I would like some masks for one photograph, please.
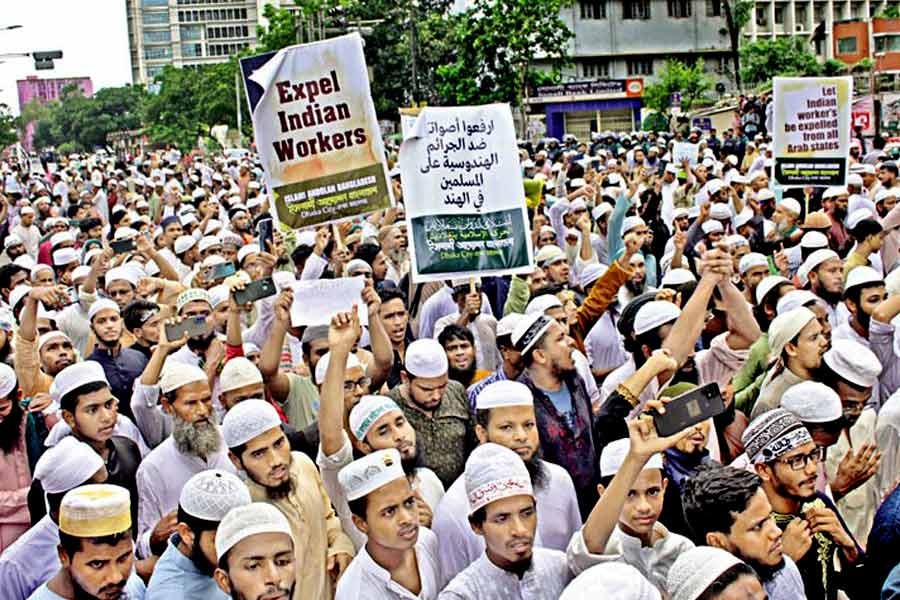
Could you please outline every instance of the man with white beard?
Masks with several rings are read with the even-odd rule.
[[[172,418],[172,433],[144,459],[137,473],[137,483],[139,500],[138,530],[140,535],[136,551],[140,557],[159,556],[165,549],[169,536],[175,531],[179,498],[184,485],[193,475],[208,469],[220,469],[233,473],[235,469],[228,458],[220,431],[213,418],[212,395],[206,373],[198,367],[169,359],[164,368],[159,382],[160,402],[163,411]]]

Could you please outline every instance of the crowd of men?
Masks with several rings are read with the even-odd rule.
[[[411,277],[403,183],[396,165],[389,174],[395,208],[301,231],[281,229],[260,240],[274,203],[255,157],[189,156],[170,149],[122,159],[100,153],[62,157],[43,173],[6,159],[0,208],[0,595],[4,600],[365,599],[481,600],[622,598],[817,600],[900,599],[900,268],[899,166],[881,151],[852,146],[846,187],[780,189],[772,184],[772,142],[763,134],[691,132],[604,134],[520,144],[521,186],[542,191],[528,212],[535,268],[528,274],[417,283]],[[304,301],[296,281],[362,277],[356,309],[324,316],[319,325],[299,325],[291,308]],[[672,435],[659,435],[654,422],[678,396],[715,382],[726,410]],[[697,159],[673,160],[674,142],[697,143]],[[270,277],[274,293],[247,302],[245,294]]]

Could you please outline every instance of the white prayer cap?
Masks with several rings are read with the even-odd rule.
[[[192,476],[185,484],[180,493],[179,506],[186,513],[198,519],[211,522],[220,522],[230,510],[236,507],[249,505],[252,500],[246,484],[234,474],[218,469],[208,469],[200,472]]]
[[[182,235],[175,240],[174,247],[174,251],[177,256],[184,253],[191,249],[196,243],[196,240],[193,236],[187,235]]]
[[[0,398],[3,398],[10,394],[17,384],[17,378],[15,372],[11,367],[4,363],[0,363]],[[18,401],[18,399],[13,399],[14,401]]]
[[[752,209],[748,208],[745,208],[735,216],[734,222],[735,228],[741,227],[749,222],[753,218],[754,214]]]
[[[210,305],[214,309],[221,304],[228,301],[230,293],[230,288],[224,284],[220,284],[209,289],[208,293]]]
[[[359,459],[355,460],[341,469],[338,474],[338,479],[348,501],[356,500],[395,480],[405,478],[402,466],[400,453],[394,448],[377,450]]]
[[[673,600],[695,600],[700,597],[709,586],[721,575],[730,568],[743,562],[727,551],[718,548],[707,546],[698,546],[680,554],[668,571],[666,587]]]
[[[613,561],[595,565],[585,570],[569,583],[558,600],[593,600],[597,598],[602,598],[610,600],[661,600],[660,592],[634,567],[626,563],[618,561]]]
[[[550,327],[555,320],[544,315],[543,312],[536,312],[526,315],[516,324],[510,339],[518,352],[525,354],[529,351]]]
[[[741,258],[739,265],[739,273],[742,275],[752,268],[760,267],[764,267],[768,268],[769,264],[766,256],[760,253],[754,252],[750,252]]]
[[[482,280],[478,277],[462,277],[460,278],[454,278],[450,280],[450,287],[454,289],[462,287],[466,287],[466,291],[468,294],[470,283],[474,280],[475,285],[480,285]]]
[[[898,194],[898,192],[892,188],[888,189],[886,188],[882,188],[875,194],[875,203],[881,202],[886,199],[890,197],[896,197]]]
[[[201,188],[198,188],[194,189],[191,195],[192,199],[205,198],[206,194],[205,190]]]
[[[673,220],[685,217],[690,217],[690,209],[683,207],[676,207],[673,211],[672,216]]]
[[[801,266],[801,269],[804,269],[807,274],[811,272],[824,262],[831,259],[839,259],[839,256],[832,250],[826,248],[814,251],[813,253],[809,255]]]
[[[113,239],[116,241],[128,239],[133,239],[139,235],[138,231],[130,227],[120,227],[115,231]]]
[[[191,302],[200,301],[204,301],[212,305],[209,293],[205,290],[198,288],[189,288],[181,293],[176,299],[176,312],[180,313],[183,307]]]
[[[849,196],[848,203],[847,214],[851,215],[859,209],[868,209],[873,215],[877,213],[875,203],[863,196],[856,194]]]
[[[708,235],[712,233],[719,232],[724,232],[724,228],[721,222],[713,219],[702,222],[701,228],[704,234]]]
[[[749,247],[749,240],[742,235],[738,234],[733,234],[728,236],[725,240],[729,247],[734,248],[745,246]]]
[[[260,246],[257,244],[248,244],[241,247],[237,254],[237,258],[238,264],[242,264],[243,260],[247,257],[252,254],[256,254],[261,252]]]
[[[52,330],[43,334],[39,337],[37,347],[39,352],[45,344],[54,339],[61,338],[71,342],[70,338],[64,333],[58,330]]]
[[[808,290],[791,290],[782,296],[778,301],[776,305],[776,315],[787,313],[797,308],[805,306],[809,303],[819,301],[819,297]]]
[[[690,282],[695,282],[696,278],[690,270],[682,268],[676,268],[668,270],[662,279],[661,284],[663,286],[678,286]]]
[[[82,259],[82,264],[89,265],[92,259],[97,256],[104,252],[99,248],[94,248],[87,251],[84,255]],[[108,279],[108,272],[106,276]]]
[[[776,357],[780,355],[786,344],[796,337],[807,324],[816,319],[816,315],[809,309],[805,307],[801,307],[779,315],[774,318],[769,327],[768,338],[771,356]]]
[[[401,412],[400,407],[389,397],[377,395],[365,395],[360,400],[352,409],[348,418],[348,422],[351,432],[359,441],[363,441],[368,433],[374,425],[376,421],[386,414],[393,412]]]
[[[239,388],[256,384],[263,384],[263,379],[261,373],[254,363],[245,357],[240,356],[232,358],[226,362],[219,377],[220,391],[225,392],[231,391]]]
[[[884,285],[884,279],[878,271],[868,266],[862,265],[854,268],[848,273],[844,287],[844,291],[845,297],[848,290],[858,286],[870,286]]]
[[[24,216],[25,215],[30,215],[28,214],[34,215],[35,213],[35,209],[30,206],[25,206],[20,209],[20,215]]]
[[[781,406],[793,414],[804,423],[826,423],[835,421],[841,418],[843,413],[841,400],[838,394],[826,385],[815,381],[803,381],[787,389],[783,394],[781,400]]]
[[[845,187],[835,186],[826,189],[822,196],[822,200],[837,197],[843,195],[848,195],[848,191]]]
[[[415,377],[432,378],[440,377],[448,373],[448,360],[444,349],[436,339],[424,338],[412,342],[407,348],[404,367],[407,372]]]
[[[66,493],[61,502],[59,516],[59,532],[78,537],[100,537],[117,534],[127,530],[132,526],[129,491],[122,487],[108,484],[88,484],[76,488]]]
[[[618,471],[623,463],[630,449],[630,442],[628,438],[621,438],[608,444],[603,450],[600,459],[600,463],[601,477],[605,477],[615,475]],[[663,467],[661,454],[657,453],[650,457],[643,469],[662,469]]]
[[[524,317],[524,315],[520,313],[510,313],[498,321],[496,331],[496,337],[507,335],[511,336],[516,326]]]
[[[222,434],[229,449],[245,444],[256,437],[272,429],[281,427],[281,420],[276,410],[269,402],[259,399],[249,399],[237,404],[227,412],[222,422]]]
[[[68,366],[58,373],[55,377],[50,387],[49,391],[54,401],[58,402],[68,393],[80,387],[90,383],[100,382],[109,385],[102,367],[98,362],[87,360],[89,361],[78,362]]]
[[[560,261],[562,260],[566,260],[566,255],[560,247],[554,244],[548,244],[539,249],[535,256],[535,262],[541,267],[545,267]]]
[[[604,275],[609,268],[602,264],[592,262],[586,265],[583,269],[580,275],[579,282],[582,288],[585,288]]]
[[[645,263],[645,259],[642,253],[638,252],[631,256],[629,263],[631,265],[637,265]]]
[[[756,197],[758,201],[765,201],[774,199],[775,195],[773,191],[767,188],[763,188],[757,192]],[[761,175],[765,175],[765,172],[758,172],[757,176]]]
[[[20,236],[14,234],[10,234],[5,238],[4,243],[4,249],[7,249],[13,246],[20,245],[24,243]]]
[[[119,314],[120,310],[118,304],[114,301],[107,298],[100,298],[91,304],[88,313],[88,321],[91,322],[96,315],[102,311],[107,310],[111,310]]]
[[[136,287],[140,278],[135,270],[125,266],[115,267],[106,272],[105,280],[107,285],[115,281],[126,281],[131,284],[131,287]]]
[[[814,248],[818,249],[823,248],[828,248],[828,238],[822,233],[818,231],[808,231],[801,237],[800,247],[810,249]]]
[[[763,300],[771,291],[784,284],[792,282],[780,275],[770,275],[761,280],[756,289],[756,300],[757,304],[762,304]]]
[[[208,382],[209,380],[205,371],[197,366],[174,360],[167,359],[163,367],[159,381],[160,391],[164,394],[168,394],[177,389],[190,384],[200,382]]]
[[[801,212],[801,207],[798,201],[794,198],[786,197],[788,198],[783,198],[780,204],[782,208],[783,208],[798,217]]]
[[[326,352],[319,360],[316,365],[315,372],[315,383],[321,386],[324,382],[328,367],[330,363],[330,352]],[[362,364],[359,360],[355,353],[350,353],[347,358],[347,361],[345,371],[351,369],[358,367],[363,368]]]
[[[847,185],[859,186],[863,186],[864,183],[860,175],[855,173],[852,173],[847,176]]]
[[[207,224],[203,233],[208,235],[213,233],[221,229],[223,225],[221,221],[217,219],[210,219]]]
[[[316,232],[312,230],[305,230],[298,233],[297,238],[297,246],[314,246],[316,242]]]
[[[478,410],[486,410],[496,408],[511,406],[533,406],[533,396],[529,388],[525,385],[516,381],[505,380],[495,382],[485,386],[477,396],[475,408]]]
[[[15,259],[12,263],[29,270],[37,264],[31,256],[27,254],[23,254]]]
[[[485,443],[477,447],[471,452],[465,465],[464,478],[470,516],[481,508],[495,501],[509,497],[523,495],[534,496],[532,485],[528,471],[519,455],[509,448],[493,443]]]
[[[578,197],[569,204],[568,212],[575,212],[579,210],[586,210],[587,206],[583,198]],[[586,184],[583,179],[573,179],[570,183],[573,187],[578,188],[582,187]]]
[[[345,270],[348,276],[357,275],[363,273],[372,273],[372,268],[368,263],[360,259],[353,259],[348,262]]]
[[[48,270],[52,272],[54,270],[51,266],[44,263],[38,263],[30,267],[30,276],[32,279],[42,270]]]
[[[563,308],[562,302],[553,294],[543,294],[531,300],[526,307],[525,312],[526,315],[537,313],[543,314],[547,310],[553,308]]]
[[[671,302],[654,300],[646,303],[638,310],[634,318],[634,331],[635,335],[640,335],[663,325],[674,321],[680,316],[681,312],[678,306]]]
[[[631,231],[640,227],[646,227],[646,223],[641,217],[635,216],[630,216],[628,217],[624,218],[621,233],[623,237]]]
[[[730,220],[732,215],[730,208],[726,204],[720,203],[714,203],[710,208],[710,218],[716,220]]]
[[[192,212],[188,212],[188,213],[181,215],[179,219],[180,224],[184,227],[197,222],[196,218]]]
[[[74,436],[70,435],[64,437],[57,443],[45,451],[38,460],[35,466],[33,478],[40,481],[45,494],[58,494],[63,493],[83,484],[92,478],[104,465],[103,459],[87,444],[79,440]]]
[[[71,233],[67,231],[63,231],[51,235],[50,240],[50,245],[51,249],[56,247],[57,245],[68,242],[73,243],[76,241],[75,236]]]
[[[863,220],[875,220],[875,216],[871,210],[867,208],[860,208],[851,212],[847,218],[846,223],[848,230],[854,230]]]
[[[598,220],[604,216],[612,212],[613,208],[608,202],[602,202],[594,207],[592,211],[592,216],[594,220]]]
[[[78,253],[78,251],[73,248],[60,248],[52,253],[52,258],[54,266],[58,266],[67,265],[73,263],[80,263],[80,259]]]
[[[665,171],[666,173],[670,173],[676,175],[678,174],[680,170],[678,165],[676,165],[676,164],[671,162],[666,164]]]
[[[722,190],[724,186],[724,182],[719,179],[712,179],[707,182],[706,186],[707,194],[711,195],[715,194]]]
[[[231,549],[243,540],[256,535],[268,533],[282,533],[290,537],[294,541],[290,523],[281,511],[272,504],[265,502],[253,502],[247,505],[234,507],[227,513],[220,523],[216,531],[215,548],[218,561]]]
[[[245,356],[256,353],[260,353],[261,351],[260,347],[255,344],[251,342],[243,342],[242,345],[242,350]]]
[[[840,377],[854,385],[865,388],[874,387],[882,370],[882,366],[877,357],[870,349],[859,343],[848,339],[832,339],[831,348],[823,355],[823,360],[830,369]]]

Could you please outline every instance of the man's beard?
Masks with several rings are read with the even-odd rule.
[[[395,247],[388,251],[387,254],[390,259],[394,264],[399,265],[404,264],[409,257],[409,251],[405,248],[399,247]]]
[[[20,433],[21,425],[25,415],[24,411],[16,398],[10,398],[12,404],[9,414],[4,417],[0,418],[0,449],[5,453],[9,453],[23,441]]]
[[[834,217],[839,220],[843,220],[847,215],[847,211],[846,209],[835,206],[833,213]]]
[[[219,432],[210,420],[205,427],[199,427],[176,416],[173,419],[173,427],[172,436],[178,451],[183,454],[201,457],[207,457],[219,450],[221,443]]]
[[[628,291],[635,295],[639,295],[643,292],[644,284],[644,280],[636,282],[632,279],[630,279],[625,282],[625,286]]]
[[[744,556],[736,555],[739,558],[749,565],[757,574],[760,578],[763,584],[767,583],[773,580],[776,574],[785,566],[785,561],[783,557],[777,565],[772,566],[762,564],[755,560]]]
[[[527,470],[533,487],[535,490],[544,488],[550,483],[550,479],[548,470],[541,458],[541,451],[539,447],[530,458],[524,461]]]
[[[197,531],[195,534],[193,543],[191,547],[191,553],[190,558],[196,568],[205,575],[211,578],[216,570],[217,565],[211,563],[203,552],[200,545],[200,540],[199,540],[201,532]]]
[[[466,388],[473,380],[476,370],[476,364],[474,360],[470,363],[470,366],[464,369],[459,369],[449,365],[448,374],[449,379],[459,382]]]
[[[208,349],[215,336],[215,332],[214,331],[203,337],[192,337],[188,339],[187,344],[188,348],[195,353],[204,352]]]
[[[827,290],[821,285],[817,285],[813,292],[816,295],[830,305],[835,307],[841,300],[843,295],[839,292],[831,292]]]
[[[288,477],[284,482],[274,487],[265,486],[267,497],[271,500],[277,500],[285,498],[291,494],[294,490],[294,483],[292,478]]]
[[[403,471],[407,478],[411,478],[415,476],[417,469],[426,466],[424,456],[425,451],[423,446],[421,437],[417,437],[415,445],[415,452],[413,456],[408,458],[401,455],[401,464]]]
[[[97,600],[97,596],[90,594],[78,583],[74,577],[70,574],[69,578],[70,578],[74,594],[74,600]],[[121,582],[120,595],[120,599],[125,593],[125,584],[127,583],[127,579]],[[107,585],[101,588],[98,592],[105,592],[114,587],[118,587],[119,586]]]
[[[673,378],[673,382],[681,383],[684,382],[688,383],[699,384],[699,375],[697,367],[694,361],[693,357],[688,357],[684,364],[678,370]]]
[[[256,600],[256,598],[249,598],[237,590],[237,588],[233,580],[229,576],[229,580],[232,600]],[[275,588],[275,586],[268,586],[264,593],[267,594],[278,592],[286,594],[288,598],[292,598],[294,594],[294,590],[296,583],[289,588]]]
[[[871,319],[871,315],[867,314],[861,308],[857,311],[856,318],[857,323],[867,331],[869,330],[870,323]]]

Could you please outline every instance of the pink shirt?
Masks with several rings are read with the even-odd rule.
[[[25,424],[23,420],[19,444],[8,454],[0,451],[0,554],[30,527],[30,517],[27,505],[27,496],[31,483],[31,475],[24,440]]]

